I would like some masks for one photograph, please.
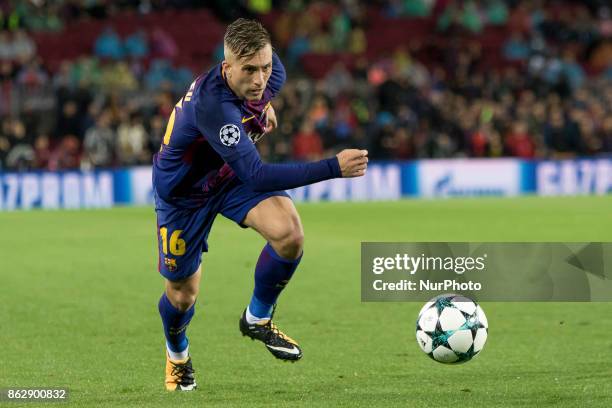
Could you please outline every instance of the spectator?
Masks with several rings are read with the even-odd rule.
[[[155,59],[152,63],[148,72],[145,77],[145,83],[148,89],[153,90],[163,88],[167,84],[171,84],[172,79],[174,74],[173,69],[169,60],[161,59]]]
[[[492,137],[493,130],[492,129],[490,123],[483,123],[477,130],[473,131],[470,137],[470,155],[474,157],[484,157],[488,156],[488,152],[490,147],[490,140]]]
[[[165,120],[159,115],[154,115],[150,120],[150,124],[149,139],[147,142],[147,148],[150,152],[154,152],[160,148],[165,132]]]
[[[32,169],[34,166],[35,155],[30,141],[27,139],[24,124],[19,120],[11,120],[10,123],[12,141],[11,142],[12,146],[6,158],[6,165],[7,169],[19,171],[24,171]]]
[[[102,74],[100,80],[100,85],[107,90],[118,90],[129,91],[137,89],[139,83],[132,73],[126,62],[116,62],[111,64],[106,64],[102,69]]]
[[[320,95],[314,99],[311,108],[307,117],[311,120],[315,127],[321,127],[325,125],[329,117],[329,108],[326,100],[324,96]]]
[[[16,59],[17,55],[14,48],[13,44],[10,39],[9,34],[5,31],[0,31],[0,61],[12,61]]]
[[[172,37],[162,29],[157,27],[151,32],[151,43],[150,41],[152,55],[153,55],[159,58],[167,59],[171,59],[175,57],[178,53],[178,48],[176,43]]]
[[[45,134],[40,134],[36,139],[34,143],[34,147],[35,157],[34,167],[38,169],[48,169],[52,153],[50,146],[50,141],[49,137]]]
[[[504,1],[500,0],[490,0],[487,5],[487,10],[486,10],[488,22],[492,25],[499,26],[505,25],[507,23],[509,16],[508,7]]]
[[[49,160],[49,169],[53,171],[62,170],[77,170],[80,166],[80,143],[78,138],[74,135],[68,134],[62,139],[57,147],[53,152]]]
[[[37,32],[60,32],[65,27],[59,16],[60,11],[59,9],[59,5],[49,2],[48,7],[42,8],[35,8],[33,12],[28,16],[25,17],[25,24],[29,30]]]
[[[366,52],[367,48],[367,39],[365,31],[361,27],[357,27],[351,31],[349,36],[348,49],[350,53],[355,54],[362,54]]]
[[[127,165],[142,164],[147,162],[150,154],[146,147],[148,136],[142,122],[142,118],[139,114],[135,113],[130,117],[125,113],[117,132],[118,136],[116,151],[117,157],[122,165]]]
[[[334,65],[334,66],[327,74],[324,83],[326,95],[334,100],[341,93],[345,93],[353,88],[353,78],[343,63],[339,62]]]
[[[513,127],[511,131],[506,138],[505,145],[508,155],[523,158],[533,158],[535,155],[535,144],[532,137],[527,132],[527,124],[523,122],[517,122]]]
[[[28,36],[23,30],[19,30],[14,33],[14,36],[12,42],[12,51],[14,54],[14,58],[23,63],[28,61],[32,59],[36,54],[36,45]]]
[[[532,17],[530,16],[527,3],[522,2],[518,2],[516,6],[510,13],[508,23],[508,27],[511,32],[522,33],[526,33],[530,31],[532,26]]]
[[[78,106],[74,100],[66,101],[63,106],[57,122],[56,131],[56,138],[61,138],[66,135],[73,135],[79,140],[81,140],[83,136],[82,119],[78,117]]]
[[[0,170],[4,170],[6,167],[6,158],[8,154],[11,149],[9,138],[5,136],[0,134]]]
[[[576,62],[575,54],[569,50],[566,50],[563,57],[562,68],[563,72],[567,79],[568,79],[569,83],[574,90],[580,87],[584,81],[585,77],[584,71],[581,65]]]
[[[431,14],[432,8],[434,1],[418,0],[405,0],[403,3],[403,12],[406,16],[415,17],[427,17]]]
[[[561,110],[555,108],[550,115],[549,120],[544,129],[544,135],[545,141],[548,147],[553,153],[554,156],[562,158],[567,157],[571,157],[577,149],[577,140],[575,140],[575,136],[565,118]]]
[[[323,155],[323,144],[320,136],[315,129],[312,123],[308,120],[303,123],[299,133],[296,134],[293,139],[293,159],[300,161],[308,161],[319,160]]]
[[[589,118],[585,116],[580,119],[578,123],[580,138],[580,146],[579,150],[581,154],[591,155],[595,155],[602,152],[603,144],[603,140],[596,134],[594,121]]]
[[[332,17],[331,26],[332,46],[337,50],[345,49],[348,43],[349,37],[352,29],[350,19],[347,14],[343,12],[339,12],[334,16]]]
[[[603,122],[601,129],[598,133],[598,137],[602,142],[602,152],[612,152],[612,115],[608,114],[608,115]]]
[[[94,49],[95,55],[101,58],[106,58],[113,59],[117,60],[123,57],[124,53],[121,39],[112,27],[107,27],[95,42]]]
[[[299,60],[301,56],[311,51],[311,42],[309,37],[304,29],[298,27],[298,31],[289,45],[287,49],[287,61],[289,66],[295,66]]]
[[[398,127],[394,132],[392,137],[387,139],[387,150],[391,152],[391,158],[399,160],[404,160],[413,157],[414,151],[412,139],[410,134],[405,127]]]
[[[126,38],[124,44],[124,48],[126,56],[138,59],[146,57],[149,55],[149,47],[146,35],[144,31],[140,30],[135,32]]]
[[[110,127],[110,112],[104,111],[99,116],[94,126],[87,130],[84,142],[84,160],[87,167],[109,167],[113,162],[113,154],[116,135]]]
[[[37,60],[32,60],[25,65],[19,70],[17,74],[16,79],[17,84],[27,87],[31,88],[40,87],[44,86],[48,81],[48,76],[43,70]]]
[[[509,40],[507,40],[505,44],[503,49],[504,57],[509,60],[525,60],[529,57],[530,50],[528,45],[523,39],[520,32],[513,32]]]

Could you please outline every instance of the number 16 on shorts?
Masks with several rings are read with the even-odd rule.
[[[161,241],[161,248],[164,255],[164,265],[171,273],[177,270],[177,261],[173,257],[169,257],[165,255],[181,256],[186,253],[186,244],[185,240],[181,239],[180,236],[183,230],[175,230],[170,233],[170,235],[167,227],[161,227],[159,230],[159,238]]]
[[[181,256],[185,254],[186,250],[186,244],[184,240],[179,237],[184,230],[175,230],[171,233],[169,242],[168,239],[168,229],[165,227],[161,227],[159,231],[160,238],[162,241],[162,250],[165,255],[169,253],[176,256]]]

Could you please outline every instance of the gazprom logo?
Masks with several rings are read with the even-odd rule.
[[[434,187],[433,191],[435,196],[448,197],[475,196],[501,196],[505,195],[505,190],[501,188],[496,188],[491,186],[467,185],[458,185],[455,182],[455,175],[449,171],[443,175],[434,182]]]
[[[54,209],[61,208],[66,209],[89,208],[111,207],[113,203],[113,174],[109,171],[100,171],[100,172],[18,173],[10,173],[0,174],[0,210],[29,209],[33,208]]]

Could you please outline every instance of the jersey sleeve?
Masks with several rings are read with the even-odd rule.
[[[326,180],[341,177],[341,172],[338,159],[334,157],[314,162],[305,163],[270,164],[262,162],[256,150],[254,155],[245,156],[228,163],[242,181],[252,187],[254,191],[264,192],[282,190],[296,188]]]
[[[234,104],[230,102],[215,103],[215,104],[199,101],[195,107],[195,116],[198,129],[217,153],[228,163],[244,155],[247,155],[252,152],[258,153],[253,144],[247,135],[242,124],[242,119],[239,108]]]
[[[196,119],[198,128],[212,147],[234,171],[239,179],[244,183],[249,185],[257,192],[274,191],[294,188],[341,176],[340,166],[336,157],[310,163],[288,164],[267,164],[262,162],[258,152],[251,140],[246,134],[241,122],[240,109],[231,103],[223,103],[206,111],[201,103],[196,105]]]
[[[281,61],[277,54],[273,51],[272,68],[272,72],[268,81],[267,87],[269,88],[272,93],[272,97],[276,96],[280,91],[285,82],[286,78],[286,72],[284,66]]]

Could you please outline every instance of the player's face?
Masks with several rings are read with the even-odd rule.
[[[234,92],[241,98],[248,100],[255,101],[261,99],[272,71],[272,50],[270,45],[268,45],[249,58],[243,59],[226,60],[226,70],[228,73],[228,79]]]

